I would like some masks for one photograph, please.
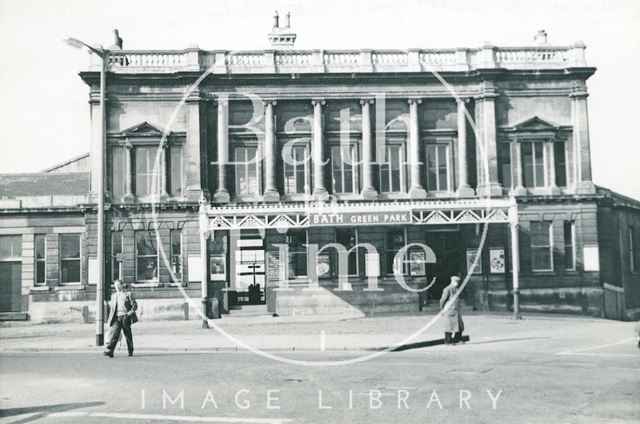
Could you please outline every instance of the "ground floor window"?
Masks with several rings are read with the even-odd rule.
[[[60,245],[60,259],[61,283],[80,283],[81,281],[80,273],[81,267],[81,259],[80,234],[61,234],[59,239]]]
[[[182,230],[175,229],[170,231],[170,239],[171,247],[170,251],[171,259],[171,263],[172,269],[176,279],[178,282],[182,280]]]
[[[286,235],[288,247],[288,266],[289,278],[303,277],[307,276],[307,230],[289,230]]]
[[[36,234],[34,240],[34,249],[35,271],[35,285],[42,285],[46,284],[46,234]]]
[[[358,275],[358,253],[357,249],[350,250],[357,245],[357,228],[346,227],[344,228],[336,228],[335,238],[337,243],[343,246],[348,251],[350,251],[348,255],[348,269],[347,271],[349,276],[354,276]],[[345,271],[339,269],[339,262],[336,260],[336,268],[340,273]]]
[[[145,282],[158,281],[158,260],[156,236],[154,231],[135,231],[136,277],[136,281]]]
[[[541,221],[532,221],[530,225],[531,253],[532,265],[532,271],[553,271],[552,248],[552,227],[551,222]]]
[[[113,231],[111,234],[111,283],[118,279],[122,280],[122,275],[123,235],[123,231]]]
[[[4,235],[0,237],[0,260],[5,261],[22,261],[22,235]]]
[[[565,270],[575,270],[575,227],[574,223],[569,221],[565,221],[563,226],[564,240],[564,252]]]

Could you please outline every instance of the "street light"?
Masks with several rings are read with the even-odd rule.
[[[99,100],[100,116],[100,129],[101,137],[100,148],[98,152],[92,152],[92,154],[98,154],[99,158],[97,189],[98,193],[98,203],[97,220],[98,218],[97,241],[98,280],[96,286],[96,306],[97,310],[96,325],[96,346],[100,346],[104,345],[104,294],[105,290],[104,277],[104,241],[105,221],[104,210],[105,206],[104,167],[104,162],[106,139],[106,111],[105,106],[106,70],[106,66],[108,51],[99,46],[94,47],[82,41],[75,38],[68,38],[63,41],[70,46],[79,49],[86,48],[101,59],[100,80],[100,96]]]

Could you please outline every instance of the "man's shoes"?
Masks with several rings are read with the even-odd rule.
[[[112,351],[105,351],[104,350],[103,355],[108,357],[113,358],[113,356],[114,356]]]
[[[133,356],[133,351],[129,351],[128,354],[129,357]]]

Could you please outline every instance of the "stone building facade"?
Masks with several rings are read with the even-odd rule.
[[[638,202],[595,187],[591,175],[587,80],[596,70],[585,63],[585,45],[463,48],[444,50],[292,50],[293,41],[275,35],[280,45],[274,50],[233,52],[192,47],[181,51],[110,51],[107,57],[106,171],[107,188],[105,281],[122,278],[137,294],[143,318],[194,318],[201,299],[210,317],[244,312],[295,315],[330,313],[369,314],[437,309],[435,300],[452,275],[470,276],[464,295],[466,306],[479,310],[511,310],[514,287],[519,291],[522,311],[557,311],[627,319],[640,313]],[[87,160],[90,176],[85,198],[59,211],[50,208],[37,211],[61,222],[47,229],[46,255],[60,255],[54,235],[67,225],[81,232],[80,281],[70,283],[53,274],[57,265],[48,264],[45,284],[34,282],[33,234],[39,234],[37,216],[23,205],[2,209],[0,235],[22,234],[21,312],[39,320],[72,320],[92,318],[97,248],[96,194],[101,144],[99,101],[99,61],[96,57],[80,77],[89,86],[92,124],[91,153]],[[341,262],[338,244],[349,251]],[[427,292],[418,293],[436,277]]]

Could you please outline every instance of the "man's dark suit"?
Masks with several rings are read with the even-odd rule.
[[[118,293],[117,292],[112,295],[110,303],[110,312],[108,322],[111,328],[110,342],[107,345],[107,352],[113,353],[120,336],[120,331],[124,332],[127,344],[129,355],[133,354],[134,347],[133,342],[133,338],[131,330],[131,325],[139,320],[136,313],[137,303],[130,292],[125,292],[125,315],[118,313],[118,306],[117,297]]]

